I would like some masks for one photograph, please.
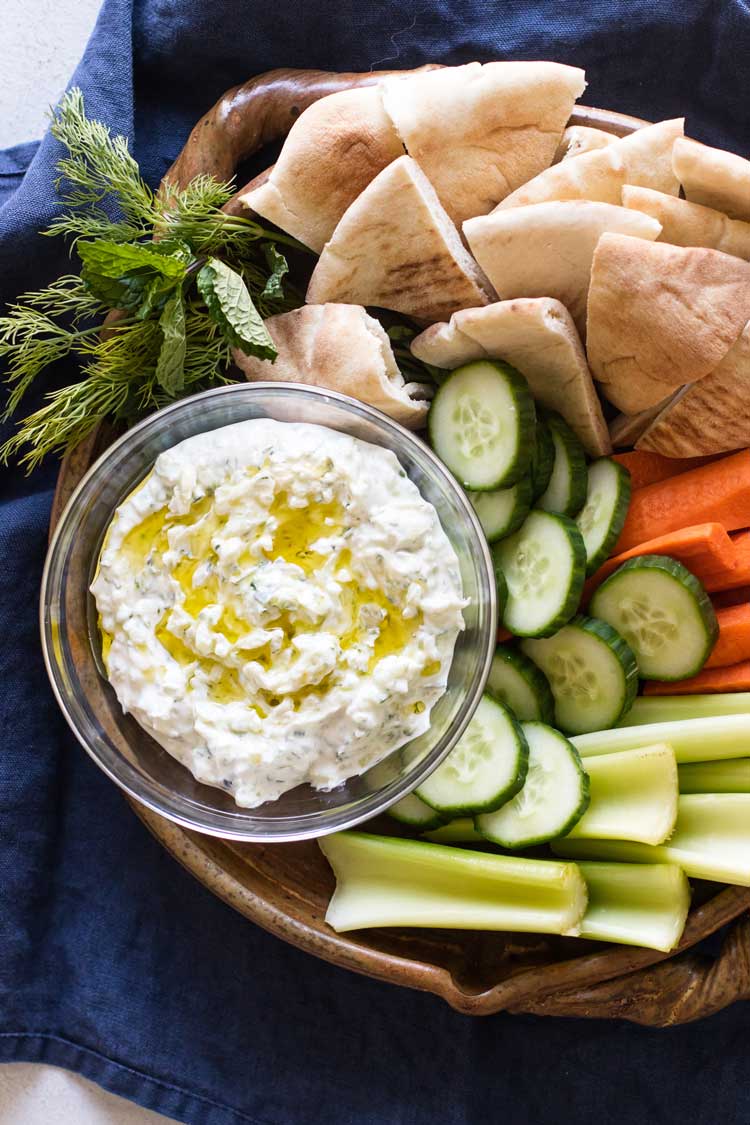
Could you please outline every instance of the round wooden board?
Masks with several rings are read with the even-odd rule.
[[[190,832],[133,802],[134,810],[161,844],[207,888],[252,921],[301,949],[341,966],[386,981],[435,993],[461,1013],[483,1015],[503,1010],[550,1015],[622,1018],[650,1025],[681,1023],[715,1012],[735,1000],[750,996],[750,889],[700,886],[677,957],[638,948],[605,946],[578,940],[542,936],[392,929],[337,936],[325,923],[324,914],[333,885],[332,875],[315,842],[267,846],[228,842]],[[167,177],[168,182],[184,183],[201,171],[229,179],[240,162],[263,145],[286,134],[299,112],[318,97],[336,90],[377,81],[379,74],[345,75],[283,70],[262,75],[229,92],[200,120]],[[52,510],[51,529],[80,479],[113,436],[104,425],[63,460]],[[645,123],[638,119],[607,111],[578,106],[570,122],[626,135]],[[729,922],[733,922],[716,959],[685,951]]]

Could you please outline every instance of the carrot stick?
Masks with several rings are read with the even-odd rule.
[[[719,637],[704,668],[719,668],[750,660],[750,604],[742,604],[722,609],[717,612],[717,618],[719,625]]]
[[[498,630],[497,637],[497,642],[502,643],[513,639],[513,635],[508,630],[501,626],[500,626]]]
[[[702,580],[706,589],[712,593],[730,590],[750,585],[750,532],[742,532],[731,537],[735,556],[735,565],[727,570],[720,567],[713,567],[706,572]]]
[[[633,491],[651,484],[657,483],[716,460],[718,456],[673,459],[657,453],[635,450],[635,451],[613,454],[612,459],[629,470],[631,481],[631,487]]]
[[[708,669],[689,679],[677,682],[663,682],[653,681],[645,684],[644,694],[648,696],[661,695],[674,695],[700,693],[730,693],[750,690],[750,659],[729,666]]]
[[[607,560],[587,582],[584,588],[583,599],[585,605],[597,587],[624,562],[633,557],[649,554],[667,555],[682,563],[702,582],[716,574],[727,575],[736,563],[736,548],[725,529],[719,523],[704,523],[662,536],[641,544]]]
[[[627,518],[614,553],[620,553],[657,537],[682,528],[710,521],[721,523],[727,531],[748,527],[750,523],[750,449],[737,453],[663,481],[637,489],[632,496]]]

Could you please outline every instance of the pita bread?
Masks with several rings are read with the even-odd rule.
[[[429,388],[417,383],[405,384],[393,354],[389,338],[380,323],[359,306],[340,304],[310,305],[269,318],[264,322],[279,352],[274,363],[234,351],[234,359],[250,381],[298,382],[340,392],[376,407],[405,426],[416,429],[425,425]]]
[[[383,107],[379,87],[372,86],[331,94],[310,105],[299,117],[288,134],[277,162],[265,183],[239,198],[243,204],[319,253],[348,206],[384,166],[403,154],[403,146]]]
[[[683,187],[686,198],[690,201],[708,206],[725,213],[731,218],[750,222],[750,161],[735,154],[707,146],[683,137],[675,146],[673,154],[673,165],[675,173]]]
[[[603,232],[612,231],[655,241],[662,229],[658,222],[639,212],[610,204],[583,200],[555,201],[496,211],[489,215],[468,220],[462,227],[472,253],[501,298],[550,296],[557,299],[568,308],[581,334],[585,332],[587,299],[593,253]]]
[[[392,309],[427,323],[448,317],[454,310],[486,304],[494,293],[462,242],[459,234],[439,202],[436,193],[414,160],[405,156],[391,163],[375,178],[347,210],[322,253],[311,278],[306,299],[311,304],[340,301]]]
[[[638,184],[676,196],[680,185],[673,171],[671,154],[674,141],[683,132],[683,119],[675,119],[645,127],[602,148],[585,153],[573,160],[566,160],[548,169],[505,198],[498,207],[507,208],[552,200],[589,199],[619,205],[624,184]]]
[[[750,323],[715,370],[700,381],[684,388],[660,413],[636,444],[637,448],[655,452],[670,457],[699,456],[732,451],[750,445]]]
[[[586,152],[604,147],[618,139],[616,135],[600,129],[584,126],[574,125],[566,128],[554,157],[553,164],[580,155]]]
[[[622,190],[622,200],[625,207],[635,209],[651,216],[663,225],[659,241],[681,246],[700,246],[714,249],[750,261],[750,223],[730,219],[723,213],[702,205],[641,187],[625,186]]]
[[[670,395],[667,399],[653,407],[634,415],[619,414],[610,424],[609,429],[611,443],[614,448],[625,448],[634,446],[636,442],[655,419],[666,403],[670,402],[674,396]]]
[[[588,360],[593,374],[612,403],[627,414],[635,414],[654,405],[683,384],[703,379],[720,363],[750,317],[750,264],[712,249],[677,247],[616,234],[604,234],[594,254],[589,295],[587,329]]]
[[[412,342],[411,349],[417,358],[442,368],[454,368],[472,360],[484,358],[504,359],[519,370],[527,379],[534,397],[545,406],[559,412],[577,434],[589,454],[595,457],[605,455],[611,450],[606,426],[582,346],[570,314],[558,300],[545,298],[504,301],[487,306],[455,313],[448,323],[434,324]]]
[[[383,102],[410,156],[416,160],[433,185],[445,209],[457,225],[469,217],[487,213],[510,192],[550,165],[575,101],[585,88],[584,70],[552,62],[475,62],[403,78],[388,78],[383,83]]]

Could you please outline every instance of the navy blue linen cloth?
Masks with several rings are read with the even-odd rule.
[[[750,1008],[740,1003],[700,1024],[661,1032],[624,1024],[509,1017],[474,1020],[455,1014],[439,1000],[348,974],[284,945],[215,900],[161,849],[67,731],[48,688],[39,649],[35,614],[56,465],[49,464],[29,478],[6,470],[0,487],[0,1059],[48,1062],[75,1070],[119,1094],[194,1125],[482,1125],[504,1119],[512,1125],[544,1125],[548,1122],[748,1122],[750,1103],[746,1074]],[[596,0],[585,3],[484,0],[274,0],[273,4],[244,0],[107,0],[74,81],[84,88],[88,110],[131,138],[145,174],[155,184],[180,149],[192,124],[227,87],[275,66],[359,69],[497,58],[549,58],[586,67],[589,82],[584,101],[655,119],[687,114],[691,135],[745,154],[750,148],[750,9],[744,0]],[[50,138],[0,154],[0,299],[45,283],[65,269],[64,248],[34,233],[52,217],[55,143]]]

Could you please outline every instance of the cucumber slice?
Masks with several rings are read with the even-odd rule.
[[[527,474],[534,445],[535,407],[526,380],[516,369],[502,362],[479,361],[457,368],[439,388],[432,402],[428,418],[429,437],[434,450],[465,488],[478,492],[511,486]]]
[[[487,692],[508,707],[520,721],[538,720],[551,724],[554,714],[554,699],[548,682],[543,672],[519,650],[499,645],[495,651],[487,683]]]
[[[497,811],[475,817],[475,824],[480,833],[489,840],[505,848],[516,849],[543,843],[567,834],[583,816],[589,804],[589,780],[577,751],[561,733],[544,723],[526,722],[521,725],[529,747],[529,761],[527,777],[522,789],[512,800]]]
[[[583,508],[575,519],[581,532],[587,552],[587,575],[592,575],[609,556],[622,530],[627,514],[631,493],[630,476],[628,470],[611,459],[603,458],[589,465],[587,498]]]
[[[531,468],[533,499],[538,499],[546,490],[549,485],[555,461],[555,448],[551,432],[545,421],[538,418],[536,430],[536,443]]]
[[[559,415],[549,414],[544,416],[551,433],[555,453],[553,468],[548,486],[536,503],[542,510],[572,517],[580,511],[586,501],[587,489],[587,471],[583,447],[573,432]]]
[[[711,602],[702,585],[684,565],[666,556],[652,555],[633,558],[617,569],[595,592],[590,605],[592,614],[610,623],[627,641],[635,654],[642,678],[673,681],[689,678],[702,669],[718,637],[718,623]]]
[[[389,808],[386,813],[393,819],[402,824],[418,828],[424,831],[435,829],[444,824],[444,818],[432,808],[424,802],[414,793],[410,793]]]
[[[567,733],[580,734],[613,727],[632,703],[638,687],[638,668],[633,653],[625,641],[610,625],[597,619],[579,616],[550,638],[523,641],[522,651],[539,666],[548,678],[555,701],[555,725]]]
[[[493,557],[497,568],[504,574],[508,589],[508,598],[502,617],[503,625],[516,636],[549,636],[568,621],[577,610],[585,576],[586,557],[584,544],[580,532],[573,521],[563,516],[533,510],[517,533],[493,547]]]
[[[446,759],[415,791],[420,798],[438,812],[452,816],[495,809],[516,794],[525,780],[528,761],[528,747],[520,725],[509,710],[488,695],[484,694],[466,731]]]
[[[531,479],[527,476],[509,488],[482,492],[467,492],[468,497],[478,516],[488,542],[493,543],[519,528],[530,511],[532,500],[532,490]]]

